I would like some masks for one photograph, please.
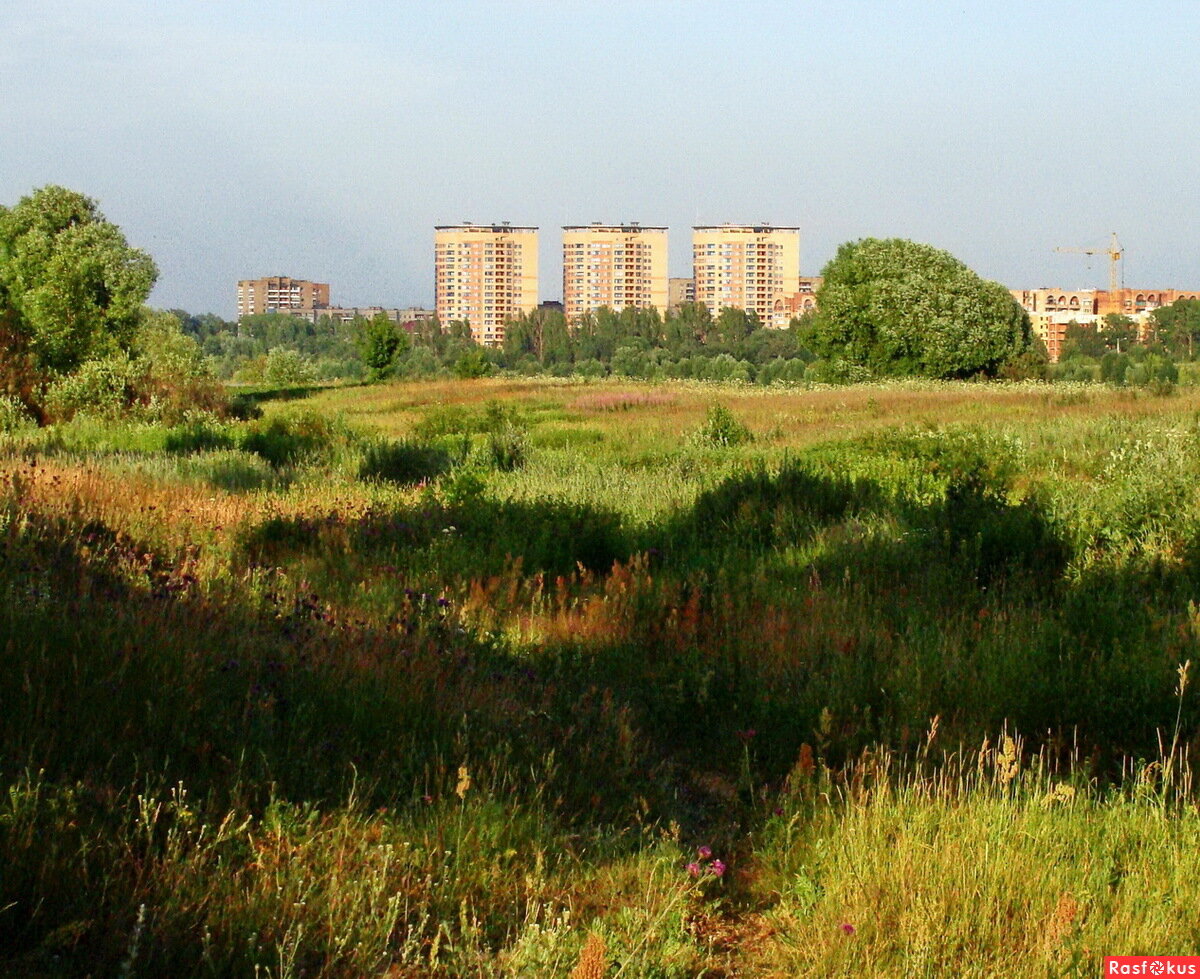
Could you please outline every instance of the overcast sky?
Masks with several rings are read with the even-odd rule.
[[[560,297],[561,225],[602,221],[668,225],[672,275],[690,275],[690,227],[695,223],[765,222],[802,227],[802,272],[816,274],[841,242],[866,236],[904,236],[948,249],[984,275],[1014,286],[1107,284],[1106,259],[1053,253],[1055,246],[1102,246],[1115,229],[1127,251],[1125,282],[1130,286],[1198,287],[1200,271],[1200,2],[1084,0],[830,0],[826,2],[623,0],[339,0],[0,0],[0,203],[11,204],[37,186],[57,182],[94,197],[134,244],[152,252],[162,272],[151,303],[233,317],[236,279],[281,274],[330,282],[335,304],[432,305],[434,224],[503,221],[541,226],[541,298]]]

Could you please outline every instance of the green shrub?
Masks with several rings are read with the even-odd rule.
[[[507,472],[521,468],[527,460],[528,446],[526,430],[511,422],[507,422],[488,433],[487,450],[489,461],[496,469]]]
[[[51,418],[57,421],[66,420],[81,412],[107,417],[114,417],[132,404],[136,396],[138,373],[137,365],[124,353],[103,359],[86,361],[73,373],[59,377],[50,387],[46,396],[46,408]]]
[[[438,404],[427,410],[422,418],[413,428],[413,434],[422,439],[430,439],[442,436],[468,434],[483,430],[476,419],[462,405],[444,405]]]
[[[264,489],[279,489],[287,485],[287,480],[262,458],[251,453],[235,450],[201,452],[179,459],[179,475],[186,480],[199,482],[230,493],[247,492]]]
[[[229,399],[228,409],[230,417],[242,421],[256,420],[263,416],[263,412],[256,399],[244,394],[238,394]]]
[[[20,430],[35,426],[35,421],[23,404],[15,397],[5,394],[0,394],[0,434],[14,433]]]
[[[818,383],[841,384],[863,383],[872,380],[874,375],[868,367],[845,360],[834,359],[826,360],[819,359],[814,361],[807,366],[805,373],[805,380]]]
[[[704,446],[727,447],[736,446],[753,441],[753,436],[749,429],[723,405],[716,403],[709,407],[704,423],[693,435],[693,440],[698,444]]]
[[[455,363],[453,369],[456,376],[462,379],[472,379],[486,376],[492,373],[493,366],[482,349],[474,349],[461,355]]]
[[[262,378],[268,383],[284,386],[300,386],[314,383],[317,379],[317,372],[312,362],[297,350],[280,347],[275,347],[268,352]]]
[[[409,484],[436,478],[446,472],[465,457],[466,442],[459,442],[462,452],[453,455],[446,445],[433,444],[413,439],[379,440],[367,443],[359,469],[359,479]]]
[[[241,448],[260,456],[276,468],[295,464],[329,451],[344,434],[339,423],[317,412],[307,412],[294,416],[276,416],[253,424],[243,438]]]

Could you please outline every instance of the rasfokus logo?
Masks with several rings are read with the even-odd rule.
[[[1105,959],[1104,976],[1142,976],[1159,977],[1182,976],[1200,976],[1200,956],[1110,956]]]

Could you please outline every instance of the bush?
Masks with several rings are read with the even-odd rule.
[[[482,349],[474,349],[461,355],[454,365],[454,374],[461,379],[470,379],[483,377],[492,373],[492,365]]]
[[[205,363],[200,347],[192,338],[182,333],[177,319],[173,315],[151,310],[143,310],[139,325],[128,350],[83,362],[74,372],[59,377],[46,393],[46,411],[53,420],[67,420],[81,412],[108,418],[129,412],[144,420],[179,424],[193,411],[223,414],[229,409],[223,389]]]
[[[580,377],[589,378],[600,378],[606,376],[608,372],[604,364],[597,359],[589,358],[577,362],[574,366],[574,373]]]
[[[714,404],[709,408],[704,424],[693,434],[693,440],[698,444],[707,446],[728,447],[747,443],[753,440],[753,436],[749,429],[733,415],[729,409],[720,404]]]
[[[841,384],[863,383],[872,380],[873,374],[869,368],[863,365],[839,359],[817,360],[807,365],[805,372],[805,380],[816,383]]]
[[[46,396],[46,407],[51,420],[64,421],[82,412],[108,417],[115,416],[130,406],[135,400],[137,367],[125,353],[103,359],[87,361],[73,373],[59,377],[51,385]]]
[[[242,449],[260,456],[276,468],[295,464],[303,459],[318,455],[331,449],[341,434],[339,423],[314,411],[294,416],[278,416],[254,424],[247,432],[242,442]]]
[[[10,395],[0,393],[0,434],[14,433],[28,427],[33,427],[36,423],[22,402]]]
[[[1055,382],[1091,382],[1099,380],[1100,367],[1093,358],[1079,356],[1063,360],[1051,366],[1050,373],[1050,379]]]
[[[369,443],[365,448],[359,470],[359,478],[366,480],[374,480],[405,484],[415,483],[435,478],[446,472],[465,458],[467,444],[464,439],[458,443],[460,452],[455,453],[445,444],[439,445],[415,440],[405,439],[401,440],[380,440]]]
[[[263,416],[263,412],[256,399],[244,394],[240,394],[231,398],[228,403],[228,412],[231,418],[241,421],[247,421],[259,419]]]
[[[438,404],[429,409],[413,428],[413,433],[424,440],[451,435],[470,434],[484,430],[480,421],[474,417],[461,405],[444,405]]]
[[[287,481],[268,463],[260,457],[251,453],[235,450],[198,453],[180,460],[180,475],[228,492],[247,492],[255,490],[281,488]]]
[[[510,421],[488,432],[487,450],[490,462],[497,469],[503,471],[512,471],[522,467],[526,463],[527,453],[527,438],[525,429]]]
[[[299,386],[314,383],[317,379],[317,372],[311,361],[297,350],[280,347],[275,347],[268,353],[263,372],[263,379],[268,383],[283,386]]]

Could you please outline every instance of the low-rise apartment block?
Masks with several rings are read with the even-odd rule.
[[[329,284],[295,279],[283,275],[249,280],[239,280],[237,287],[237,318],[275,312],[285,312],[316,309],[329,306]]]
[[[823,282],[823,277],[814,277],[799,277],[797,284],[797,290],[778,301],[777,308],[788,317],[790,323],[791,319],[816,311],[817,304],[816,294]]]
[[[431,319],[435,316],[435,311],[418,307],[398,308],[389,308],[377,306],[355,307],[330,306],[308,310],[285,311],[289,314],[315,324],[324,317],[346,324],[356,319],[371,319],[380,314],[384,315],[393,322],[402,326],[408,326]]]
[[[482,345],[497,346],[503,342],[506,322],[520,314],[532,312],[538,305],[538,228],[506,225],[480,225],[466,224],[435,228],[435,290],[437,314],[444,327],[455,320],[468,323],[474,339]]]
[[[704,304],[714,318],[727,306],[755,312],[763,326],[780,328],[787,327],[791,318],[784,299],[798,290],[800,246],[798,228],[792,227],[719,225],[693,227],[693,254],[695,301]]]
[[[1051,362],[1058,362],[1065,340],[1067,327],[1073,323],[1099,327],[1104,316],[1114,313],[1132,318],[1143,338],[1150,324],[1150,312],[1181,299],[1200,299],[1200,290],[1152,289],[1135,289],[1123,288],[1116,291],[1092,289],[1077,290],[1043,287],[1029,290],[1010,290],[1013,296],[1029,315],[1033,332],[1044,342]]]
[[[665,316],[669,304],[667,265],[667,229],[662,227],[644,227],[636,223],[625,225],[604,225],[596,223],[589,226],[564,226],[563,231],[563,307],[569,322],[573,322],[586,313],[605,307],[618,311],[628,307],[657,310]]]

